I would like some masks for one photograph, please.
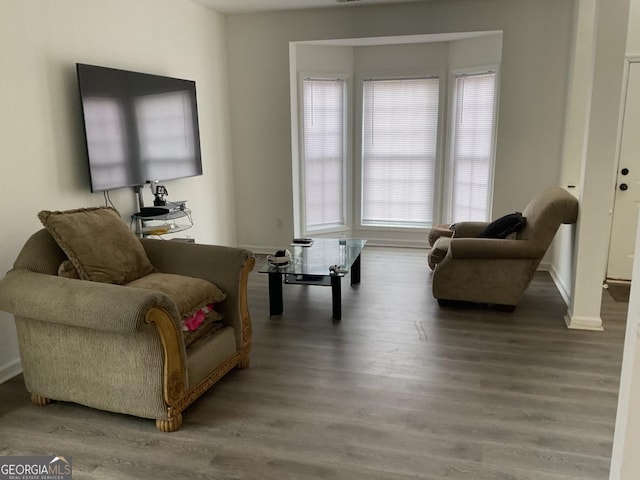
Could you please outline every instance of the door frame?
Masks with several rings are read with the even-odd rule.
[[[613,230],[614,226],[613,221],[614,212],[616,207],[616,200],[618,184],[618,172],[620,168],[622,140],[624,131],[624,122],[626,103],[628,95],[630,68],[632,63],[640,63],[640,55],[627,55],[625,59],[623,75],[623,93],[621,100],[619,111],[618,130],[616,144],[616,157],[615,168],[613,172],[613,193],[611,201],[609,242],[607,260],[607,264],[605,274],[605,283],[609,282],[625,282],[625,280],[615,279],[609,277],[609,268],[613,245]]]

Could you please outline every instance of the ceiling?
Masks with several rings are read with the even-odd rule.
[[[227,14],[257,12],[311,8],[322,8],[326,7],[347,8],[355,6],[361,6],[377,4],[395,4],[400,3],[424,1],[431,1],[429,0],[349,0],[345,2],[336,0],[193,0],[198,3],[216,10],[216,11]]]

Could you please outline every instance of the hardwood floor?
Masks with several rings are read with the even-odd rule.
[[[250,281],[250,303],[254,330],[251,369],[232,372],[186,411],[182,430],[168,434],[157,431],[153,421],[93,410],[73,404],[55,403],[44,408],[31,405],[20,376],[0,386],[0,455],[55,454],[73,457],[74,479],[325,479],[600,480],[608,479],[627,304],[613,301],[605,292],[603,303],[604,332],[568,331],[562,318],[567,309],[548,274],[539,272],[514,314],[479,308],[440,308],[430,294],[430,273],[423,250],[366,247],[362,259],[362,283],[353,289],[344,281],[342,322],[331,321],[331,288],[284,285],[284,315],[268,317],[267,276],[253,271]]]

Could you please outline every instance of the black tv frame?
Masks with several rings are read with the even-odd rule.
[[[97,192],[129,187],[137,188],[147,183],[154,183],[202,175],[202,165],[196,89],[195,81],[107,67],[77,63],[76,67],[82,114],[82,121],[87,159],[89,170],[91,192]],[[150,161],[143,159],[139,121],[135,117],[135,102],[141,98],[149,98],[153,95],[159,96],[177,92],[184,93],[185,112],[189,108],[184,117],[185,125],[190,122],[192,131],[184,133],[184,139],[178,137],[182,142],[192,142],[193,156],[179,161],[178,165],[185,170],[172,170],[160,168],[160,160]],[[111,100],[114,108],[118,110],[125,137],[120,145],[114,143],[113,148],[120,148],[124,156],[124,167],[120,165],[121,169],[126,168],[126,179],[117,181],[99,181],[97,177],[99,170],[109,168],[95,159],[100,156],[90,139],[100,128],[91,124],[87,110],[87,100],[101,98]],[[164,162],[169,165],[174,159],[168,157]]]

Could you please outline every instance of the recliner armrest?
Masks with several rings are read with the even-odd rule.
[[[447,256],[457,259],[539,259],[543,257],[545,253],[544,249],[536,246],[530,242],[523,240],[492,239],[482,238],[452,238],[450,242],[449,249]]]
[[[200,278],[212,282],[227,294],[227,299],[216,306],[216,310],[224,315],[224,324],[234,327],[238,349],[250,342],[251,334],[250,316],[248,308],[247,295],[248,276],[255,263],[252,252],[244,249],[224,246],[149,239],[141,239],[143,245],[152,264],[161,272]]]
[[[0,282],[0,309],[21,317],[71,326],[121,333],[131,333],[142,330],[146,326],[145,315],[153,307],[165,308],[175,319],[179,316],[173,304],[165,295],[148,290],[139,289],[118,285],[72,279],[30,271],[25,269],[16,269],[11,271]]]
[[[455,224],[454,233],[454,238],[474,238],[478,236],[489,224],[489,222],[478,222],[467,221],[463,222],[459,222]]]
[[[237,293],[239,285],[239,279],[243,268],[247,261],[252,258],[252,252],[244,249],[217,245],[198,244],[175,241],[148,239],[141,239],[142,244],[153,266],[161,272],[200,278],[207,280],[215,284],[227,294]]]

